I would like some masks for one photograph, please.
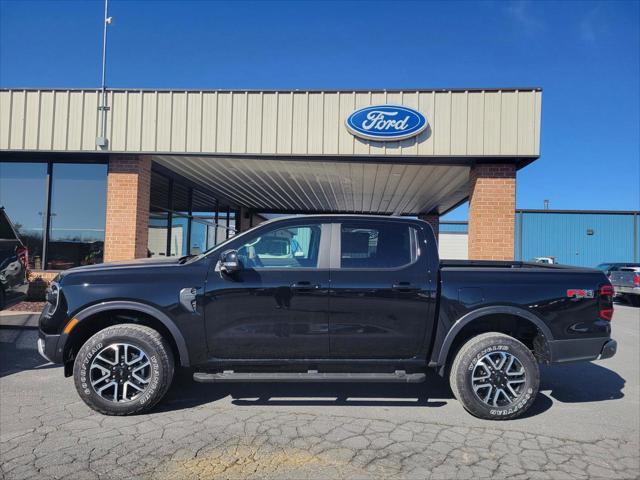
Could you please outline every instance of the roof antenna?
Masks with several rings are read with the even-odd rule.
[[[102,149],[108,149],[108,142],[106,130],[107,128],[107,113],[110,109],[107,105],[106,78],[106,67],[107,45],[107,28],[112,22],[112,17],[108,16],[108,0],[104,0],[104,16],[103,37],[102,60],[101,96],[100,106],[98,108],[101,114],[101,133],[96,139],[96,146]]]

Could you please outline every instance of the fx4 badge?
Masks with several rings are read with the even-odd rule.
[[[578,289],[568,289],[567,292],[567,297],[580,299],[581,298],[594,298],[594,291],[592,290]]]

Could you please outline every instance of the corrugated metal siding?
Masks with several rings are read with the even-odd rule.
[[[594,266],[604,262],[633,262],[634,258],[634,214],[588,213],[546,213],[526,212],[516,212],[516,259],[528,260],[540,256],[554,256],[559,263],[581,266]],[[640,249],[640,244],[636,244],[635,251],[636,258]],[[587,235],[587,229],[593,229],[593,235]],[[636,242],[640,241],[636,232]]]
[[[354,155],[494,156],[538,157],[539,153],[541,90],[506,91],[303,92],[205,91],[165,91],[115,90],[108,93],[108,114],[107,129],[111,152],[209,153],[214,154]],[[0,90],[0,150],[43,150],[96,151],[95,140],[99,127],[97,90]],[[416,138],[393,142],[371,142],[353,137],[344,126],[345,118],[355,110],[365,106],[386,103],[405,105],[419,110],[426,115],[429,127]]]

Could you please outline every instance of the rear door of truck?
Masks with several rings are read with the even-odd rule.
[[[333,263],[330,270],[329,321],[329,351],[332,358],[412,358],[419,355],[429,344],[435,307],[437,268],[434,273],[429,271],[429,252],[436,251],[434,246],[427,248],[424,227],[418,223],[399,219],[387,219],[383,220],[354,218],[341,220],[333,224],[332,247]]]

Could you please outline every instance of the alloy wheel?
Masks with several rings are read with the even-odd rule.
[[[486,354],[479,359],[472,372],[472,385],[475,395],[483,402],[492,407],[507,407],[514,403],[523,392],[526,381],[526,372],[520,360],[513,354],[502,351],[495,351]]]
[[[93,390],[103,399],[113,402],[126,402],[134,400],[144,393],[151,380],[151,364],[147,355],[140,347],[126,343],[114,343],[105,347],[94,356],[90,368],[90,380]]]

